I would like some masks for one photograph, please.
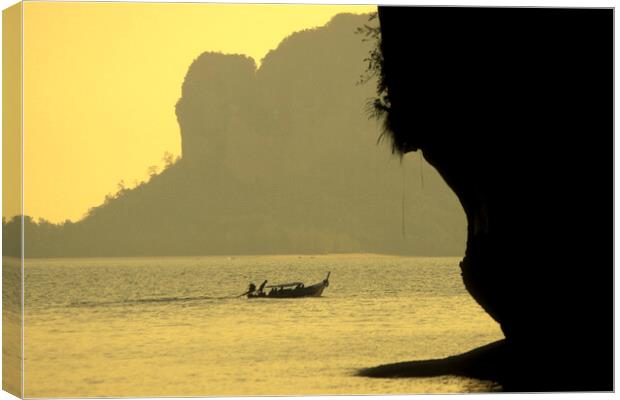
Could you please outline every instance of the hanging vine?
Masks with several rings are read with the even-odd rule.
[[[360,77],[359,84],[364,84],[375,78],[377,79],[376,90],[377,96],[369,100],[366,110],[371,117],[379,119],[390,109],[390,104],[384,77],[383,74],[383,57],[381,49],[381,31],[378,22],[378,16],[376,12],[369,15],[368,23],[358,28],[355,32],[364,36],[363,41],[373,42],[373,45],[367,57],[363,60],[366,64],[366,68],[364,72]]]

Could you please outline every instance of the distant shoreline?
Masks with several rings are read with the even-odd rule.
[[[339,257],[355,258],[376,257],[422,258],[442,259],[443,258],[456,258],[460,259],[464,255],[444,255],[440,256],[432,255],[411,255],[380,253],[339,253],[317,254],[300,254],[292,253],[290,254],[240,254],[218,255],[174,255],[156,256],[152,255],[140,256],[103,256],[81,257],[24,257],[24,260],[56,260],[103,259],[165,259],[180,258],[184,259],[191,258],[223,258],[227,259],[246,258],[262,258],[285,257],[314,258],[319,258],[328,257],[332,258]],[[3,263],[12,260],[19,262],[21,260],[19,257],[7,256],[3,256]]]

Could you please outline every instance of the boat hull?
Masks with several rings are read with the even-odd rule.
[[[260,295],[262,294],[250,293],[247,297],[251,299],[260,298],[267,298],[271,299],[284,298],[316,297],[320,297],[325,289],[328,285],[328,281],[323,281],[323,282],[313,285],[307,287],[291,289],[284,289],[275,291],[273,290],[267,293]]]

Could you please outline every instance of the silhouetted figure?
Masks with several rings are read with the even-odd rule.
[[[254,283],[250,283],[248,289],[248,294],[253,293],[256,291],[256,285]]]
[[[265,295],[264,290],[264,288],[268,281],[266,279],[260,286],[258,290],[258,294],[262,296],[263,295]]]
[[[371,376],[425,376],[441,374],[467,375],[500,381],[506,391],[613,390],[613,114],[613,9],[596,9],[379,7],[382,65],[381,100],[374,104],[385,116],[386,131],[397,153],[421,150],[426,160],[435,167],[459,198],[468,220],[467,250],[461,265],[463,281],[468,291],[501,326],[507,340],[456,357],[380,367],[362,372]]]

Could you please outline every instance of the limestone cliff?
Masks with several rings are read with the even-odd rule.
[[[343,14],[334,17],[327,25],[291,34],[264,58],[259,65],[247,56],[208,52],[197,54],[184,77],[180,99],[170,99],[171,113],[176,111],[182,142],[182,158],[138,187],[122,190],[103,204],[93,208],[83,220],[61,226],[26,220],[26,256],[112,256],[372,252],[422,255],[461,256],[465,246],[465,217],[455,196],[428,165],[423,170],[417,157],[403,162],[385,150],[385,143],[377,144],[379,125],[366,113],[366,102],[373,96],[374,84],[358,84],[365,67],[363,61],[371,46],[355,30],[368,22],[368,15]],[[414,178],[403,184],[403,174]]]
[[[458,196],[468,220],[466,255],[461,264],[463,281],[474,298],[500,323],[507,338],[500,357],[492,360],[506,390],[612,390],[613,279],[612,216],[613,131],[612,10],[470,8],[380,7],[382,76],[387,95],[386,127],[398,152],[421,151]]]

